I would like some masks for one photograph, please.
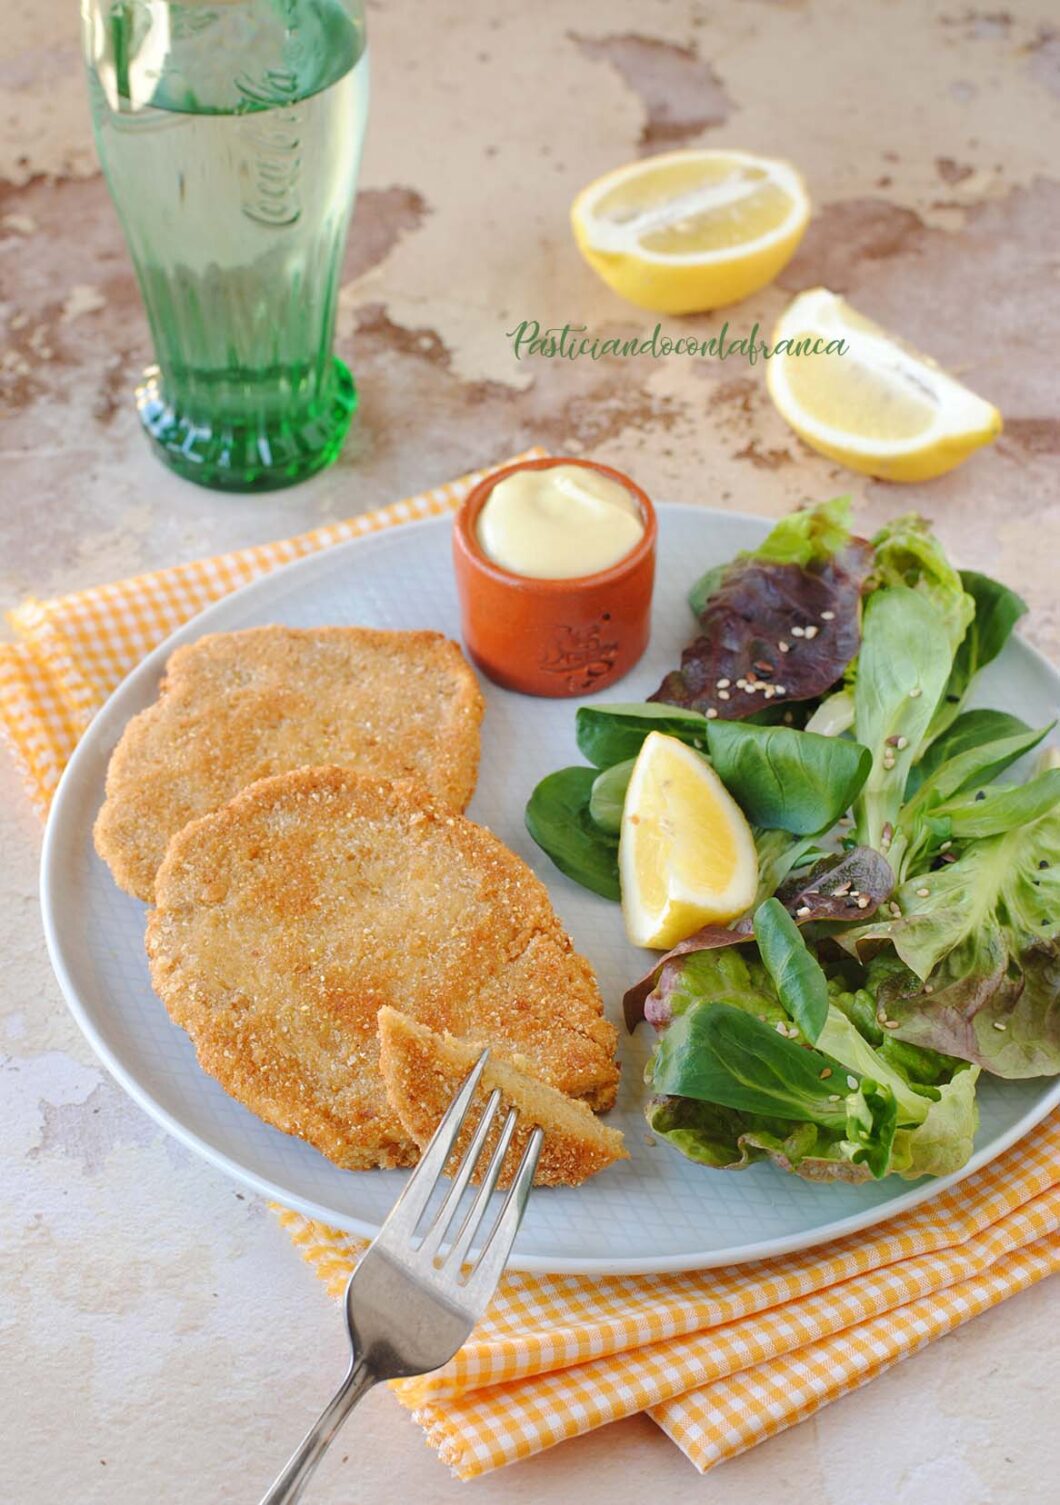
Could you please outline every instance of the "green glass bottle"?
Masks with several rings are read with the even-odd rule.
[[[173,470],[202,485],[236,491],[263,490],[295,483],[331,462],[340,449],[357,401],[352,375],[332,351],[340,271],[367,115],[368,65],[360,0],[81,0],[96,146],[133,258],[157,358],[136,391],[141,420],[158,454]]]

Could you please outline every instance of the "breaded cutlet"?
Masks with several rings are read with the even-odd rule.
[[[463,811],[476,783],[483,701],[475,676],[456,644],[433,631],[386,631],[355,627],[291,628],[272,626],[207,636],[172,652],[156,703],[130,721],[111,757],[106,780],[106,798],[95,823],[95,846],[121,888],[150,903],[155,876],[171,837],[191,820],[218,808],[250,782],[298,767],[328,764],[353,767],[384,778],[414,778],[451,806]]]
[[[534,1126],[543,1128],[544,1138],[534,1178],[534,1185],[577,1185],[616,1161],[628,1157],[621,1133],[598,1120],[584,1102],[571,1099],[493,1052],[484,1069],[474,1103],[454,1152],[459,1157],[465,1152],[488,1096],[497,1088],[502,1095],[479,1164],[487,1165],[509,1109],[515,1108],[519,1114],[499,1184],[509,1185]],[[480,1052],[480,1045],[432,1030],[409,1015],[385,1006],[378,1014],[381,1068],[388,1099],[405,1129],[422,1151]]]
[[[411,783],[397,784],[334,767],[298,770],[257,782],[221,809],[186,826],[173,839],[156,879],[156,907],[148,918],[147,945],[153,983],[173,1019],[190,1033],[201,1064],[226,1090],[270,1123],[305,1140],[348,1169],[412,1164],[419,1150],[387,1098],[379,1067],[378,1011],[388,1004],[434,1029],[492,1047],[522,1069],[597,1109],[612,1105],[617,1085],[616,1030],[605,1018],[594,974],[559,924],[542,882],[494,836]]]

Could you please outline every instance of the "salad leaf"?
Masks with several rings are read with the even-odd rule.
[[[952,647],[946,637],[944,616],[930,598],[902,585],[876,591],[866,605],[855,695],[855,734],[859,742],[871,750],[872,768],[855,807],[857,840],[880,850],[885,827],[896,824],[911,766],[919,754],[936,704],[943,693],[952,662]]]
[[[849,534],[849,499],[842,498],[782,519],[759,548],[711,571],[694,587],[690,598],[699,618],[701,634],[683,653],[680,669],[668,675],[650,700],[704,712],[709,709],[732,720],[743,720],[780,700],[785,704],[815,698],[830,689],[858,650],[860,593],[872,562],[871,545]]]
[[[956,652],[950,677],[943,697],[936,709],[928,734],[932,741],[953,723],[971,683],[980,670],[995,659],[1007,642],[1017,622],[1027,611],[1026,603],[1012,590],[990,577],[974,571],[960,571],[961,586],[974,603],[973,618]]]
[[[915,794],[901,807],[887,856],[901,878],[924,868],[943,840],[957,834],[951,816],[956,814],[959,822],[967,815],[966,835],[991,835],[1009,827],[1015,819],[1028,819],[1033,805],[1040,812],[1049,806],[1049,785],[1042,785],[1030,793],[1003,799],[1001,793],[974,787],[990,781],[1040,743],[1051,727],[1032,730],[1019,723],[1021,729],[989,740],[974,741],[937,764],[921,782]],[[964,801],[955,797],[974,789]]]
[[[623,809],[629,782],[636,760],[632,758],[597,773],[592,785],[589,804],[589,813],[592,820],[602,831],[615,836],[619,835]]]
[[[929,727],[946,693],[956,653],[974,616],[975,604],[923,519],[908,515],[881,530],[874,541],[875,563],[864,613],[862,644],[856,667],[854,735],[871,750],[874,765],[855,810],[858,840],[882,850],[888,845],[883,835],[893,833],[911,769],[930,740]]]
[[[871,957],[868,971],[882,1011],[897,1027],[898,1038],[971,1061],[1003,1077],[1021,1077],[1060,1072],[1060,806],[1056,806],[1025,824],[969,843],[956,860],[930,873],[907,880],[895,893],[896,913],[835,935],[836,942],[852,953]]]
[[[837,1180],[856,1184],[873,1178],[867,1165],[847,1158],[840,1135],[809,1122],[800,1123],[756,1117],[693,1099],[663,1097],[650,1100],[645,1116],[652,1131],[692,1161],[718,1169],[739,1170],[753,1163],[768,1159],[781,1169],[809,1180]]]
[[[783,1168],[813,1178],[855,1179],[892,1173],[917,1177],[938,1163],[955,1170],[968,1157],[975,1123],[974,1085],[977,1071],[961,1062],[896,1040],[876,1022],[877,1001],[868,987],[848,992],[840,976],[829,982],[826,1021],[814,1049],[807,1046],[783,1006],[764,965],[736,947],[688,955],[665,969],[659,985],[669,993],[666,1021],[648,1076],[656,1095],[647,1108],[648,1123],[691,1159],[733,1169],[767,1156]],[[959,1074],[969,1080],[953,1093],[948,1090]]]
[[[710,761],[751,822],[757,826],[788,831],[797,835],[813,835],[829,829],[852,803],[868,777],[873,759],[867,749],[856,743],[780,726],[768,727],[718,720],[709,721],[707,735]]]
[[[994,836],[1034,821],[1056,807],[1060,800],[1060,769],[1050,769],[1024,784],[1000,786],[952,800],[936,807],[932,813],[934,820],[945,821],[948,831],[957,838],[978,838]]]
[[[856,846],[841,853],[824,856],[806,873],[791,877],[776,890],[776,897],[800,923],[835,920],[856,921],[867,919],[878,906],[889,898],[894,886],[894,877],[890,863],[871,848]]]
[[[741,552],[729,563],[711,567],[691,588],[687,600],[697,620],[710,597],[721,583],[731,563],[750,560],[798,565],[805,569],[816,563],[822,563],[843,550],[851,541],[850,527],[851,497],[843,495],[820,504],[793,512],[776,523],[767,537],[756,550]]]
[[[890,1169],[905,1179],[917,1179],[923,1175],[944,1176],[961,1169],[971,1157],[979,1118],[975,1090],[980,1068],[970,1066],[955,1073],[950,1081],[941,1087],[937,1101],[929,1105],[927,1115],[922,1123],[912,1128],[899,1128],[895,1135]]]
[[[702,751],[706,748],[707,719],[700,713],[649,702],[580,706],[576,714],[576,739],[579,750],[588,761],[601,769],[635,758],[649,733],[656,731],[673,736]]]
[[[759,877],[756,892],[756,903],[773,894],[792,874],[796,874],[823,854],[815,836],[794,837],[784,830],[754,829],[754,838],[758,859]]]
[[[753,824],[801,835],[815,834],[830,827],[851,804],[868,775],[871,759],[866,750],[853,743],[781,726],[765,726],[714,719],[649,702],[578,708],[576,723],[578,748],[597,768],[606,769],[635,758],[648,734],[658,729],[709,755],[713,767]]]
[[[935,773],[942,763],[981,745],[1030,731],[1029,726],[1019,718],[1008,713],[990,709],[974,709],[962,713],[941,733],[932,741],[917,764],[912,768],[905,792],[905,798],[910,800],[927,777]]]
[[[659,1043],[652,1070],[653,1089],[665,1096],[691,1098],[768,1119],[808,1123],[831,1132],[843,1157],[853,1163],[864,1163],[875,1177],[885,1174],[896,1127],[896,1106],[893,1094],[870,1080],[857,1080],[823,1052],[795,1044],[749,1012],[727,1004],[699,1002],[676,1016]]]
[[[828,1014],[828,987],[824,973],[815,957],[808,949],[797,926],[781,903],[774,897],[761,904],[754,914],[753,929],[760,955],[781,1002],[809,1042],[817,1042]]]
[[[617,838],[599,827],[591,818],[589,807],[597,772],[594,768],[573,766],[551,773],[534,788],[526,808],[525,821],[530,835],[565,875],[604,897],[616,900],[620,898]]]
[[[855,710],[852,686],[848,686],[831,694],[821,701],[806,722],[804,729],[809,732],[829,737],[838,737],[853,728],[855,719]]]
[[[818,920],[861,919],[887,898],[893,886],[893,875],[887,861],[868,848],[855,848],[843,854],[822,859],[804,879],[792,879],[777,892],[777,898],[800,926]],[[656,960],[649,971],[626,991],[623,1001],[626,1026],[631,1032],[645,1019],[656,1025],[666,1024],[671,1016],[671,996],[679,978],[684,977],[688,986],[691,961],[683,968],[674,964],[699,954],[742,945],[755,940],[751,918],[747,915],[730,926],[706,925]],[[762,1018],[761,992],[750,985],[741,961],[737,967],[708,974],[710,985],[717,993],[719,981],[724,983],[727,995],[751,991],[757,998],[756,1010]],[[863,908],[857,904],[860,898],[869,900]],[[723,969],[722,959],[710,964]],[[785,1017],[780,1008],[774,1018]]]

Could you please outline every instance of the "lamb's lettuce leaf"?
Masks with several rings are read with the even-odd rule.
[[[654,1133],[662,1134],[692,1160],[733,1169],[765,1157],[804,1177],[854,1180],[893,1173],[919,1177],[935,1163],[955,1167],[967,1158],[975,1125],[974,1092],[948,1090],[959,1072],[974,1086],[976,1070],[938,1053],[895,1040],[876,1022],[877,1003],[869,989],[847,991],[838,975],[828,984],[823,1025],[813,1048],[764,964],[742,945],[687,954],[664,967],[646,1013],[654,1018],[659,997],[660,1039],[648,1073],[654,1096],[646,1112]]]
[[[872,760],[869,751],[857,743],[781,726],[763,726],[717,719],[706,724],[710,760],[720,778],[753,824],[766,829],[782,829],[796,835],[813,835],[828,830],[847,811],[868,778]]]
[[[665,1097],[685,1097],[732,1109],[760,1120],[810,1124],[835,1150],[837,1159],[865,1165],[875,1178],[886,1174],[896,1126],[896,1104],[892,1093],[869,1079],[859,1079],[844,1071],[839,1063],[818,1050],[796,1044],[747,1011],[725,1003],[697,1002],[676,1016],[659,1043],[653,1066],[652,1086]]]
[[[525,821],[530,835],[564,874],[605,898],[616,900],[620,898],[617,837],[598,826],[590,816],[590,802],[598,770],[577,765],[555,771],[536,785],[526,806]]]
[[[806,1039],[813,1043],[818,1041],[828,1014],[828,987],[825,975],[816,957],[806,945],[796,923],[775,896],[763,902],[756,910],[753,919],[753,930],[760,956],[781,1002]]]

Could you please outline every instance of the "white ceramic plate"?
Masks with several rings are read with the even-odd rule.
[[[389,628],[435,628],[459,638],[459,619],[450,563],[450,519],[405,524],[297,562],[216,604],[178,632],[131,674],[92,723],[62,779],[46,832],[41,899],[51,958],[71,1010],[103,1062],[139,1104],[180,1140],[254,1190],[343,1229],[370,1235],[385,1217],[404,1179],[400,1172],[342,1172],[307,1145],[262,1123],[199,1069],[189,1039],[169,1018],[150,986],[143,946],[144,907],[118,890],[92,848],[91,828],[102,799],[107,760],[127,720],[154,699],[165,660],[174,645],[212,632],[277,622],[289,625],[358,624]],[[610,1121],[624,1129],[632,1158],[579,1188],[546,1191],[533,1197],[512,1262],[517,1269],[609,1273],[689,1269],[770,1256],[863,1228],[940,1192],[958,1177],[909,1185],[897,1180],[857,1187],[808,1183],[761,1164],[732,1175],[694,1166],[661,1142],[650,1145],[641,1113],[643,1066],[650,1047],[650,1029],[642,1025],[634,1039],[621,1032],[622,1089]],[[574,738],[575,702],[526,698],[484,683],[487,702],[480,782],[469,814],[490,827],[541,874],[576,945],[596,967],[608,1011],[620,1024],[622,991],[644,968],[646,957],[625,942],[618,908],[560,876],[530,839],[522,822],[526,796],[545,772],[578,759]],[[670,505],[660,508],[659,565],[651,647],[610,699],[636,700],[652,692],[691,634],[685,591],[705,568],[757,543],[767,528],[761,520]],[[986,1078],[980,1087],[981,1127],[966,1175],[1018,1139],[1060,1099],[1060,1082],[1002,1082]],[[1014,642],[984,676],[977,697],[1038,723],[1055,713],[1060,678],[1023,642]]]

